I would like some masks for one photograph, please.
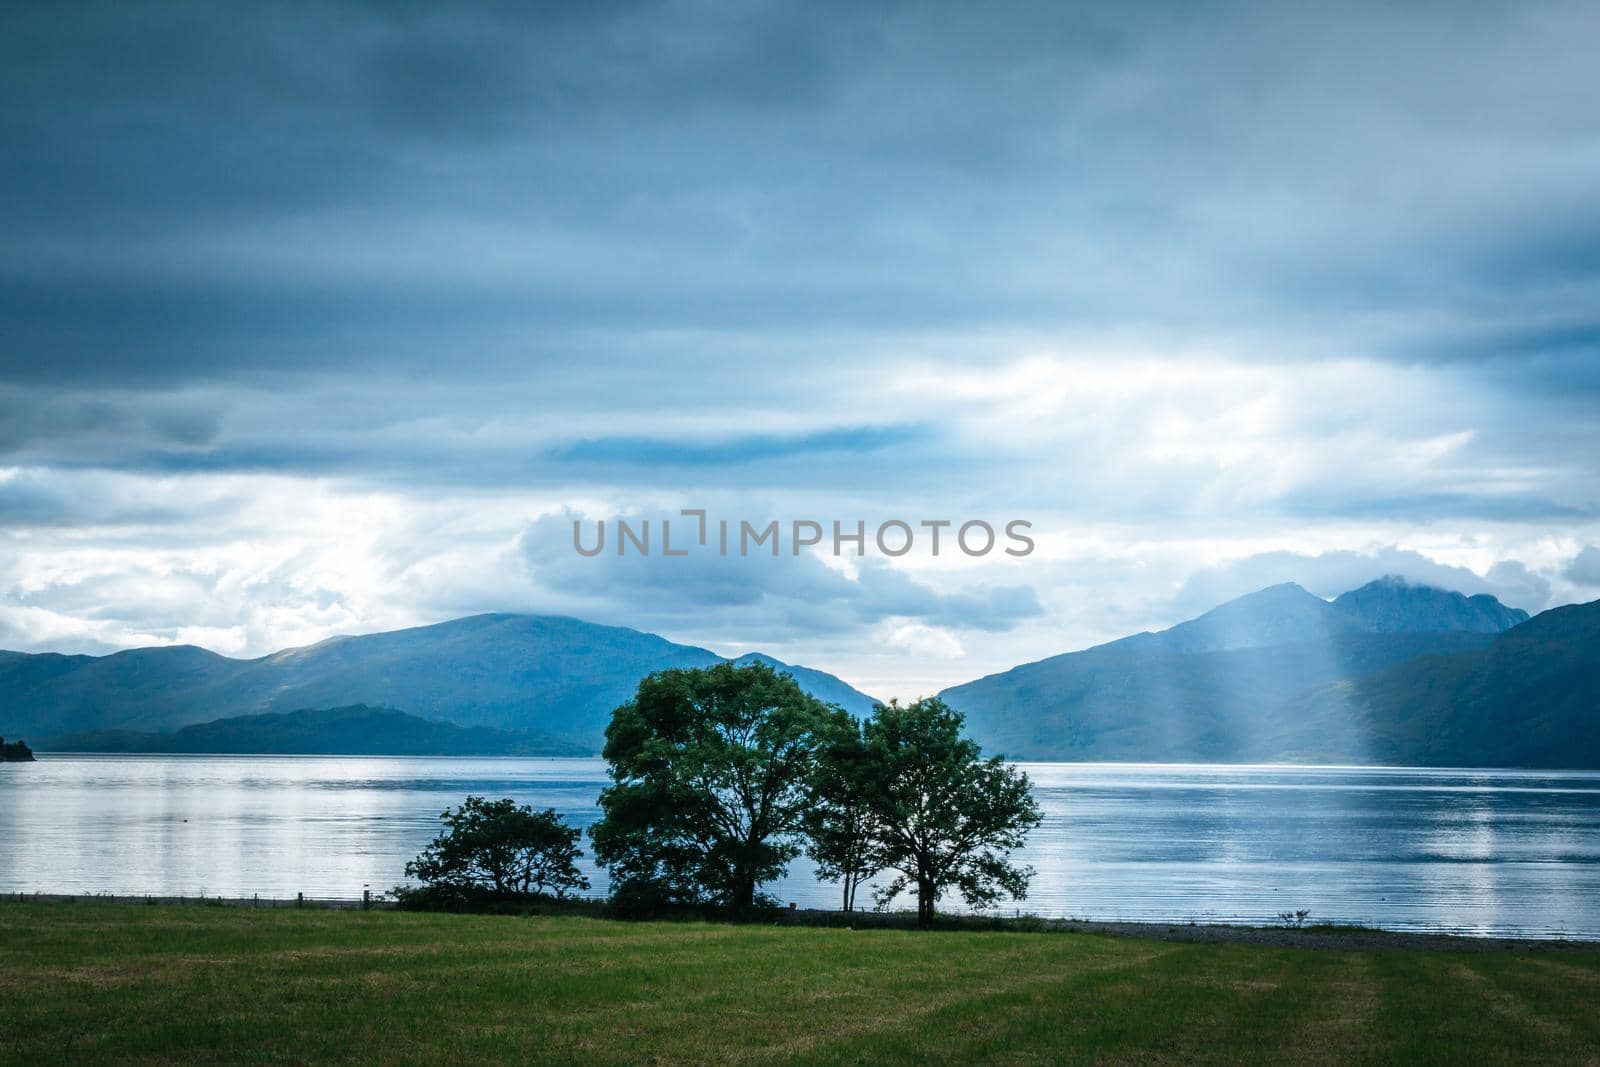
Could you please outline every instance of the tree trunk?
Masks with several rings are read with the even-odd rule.
[[[918,923],[920,927],[926,928],[931,927],[934,915],[934,893],[931,881],[924,876],[919,876],[918,883]]]
[[[742,874],[736,887],[733,902],[734,912],[743,913],[748,911],[752,908],[755,891],[755,882],[753,878],[747,880]]]

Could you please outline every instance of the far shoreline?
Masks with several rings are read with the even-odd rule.
[[[1015,759],[1004,757],[1007,763],[1017,765],[1182,769],[1378,771],[1481,774],[1485,773],[1575,775],[1600,775],[1600,767],[1568,767],[1489,765],[1428,765],[1293,762],[1213,762],[1146,760],[1073,760]],[[285,758],[507,760],[590,761],[603,760],[603,754],[510,754],[327,752],[224,752],[94,750],[33,748],[34,757],[149,757],[271,759]]]

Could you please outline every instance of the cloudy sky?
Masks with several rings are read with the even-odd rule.
[[[1198,613],[1227,597],[1289,579],[1327,596],[1389,572],[1500,598],[1531,611],[1600,594],[1600,9],[1592,4],[950,4],[856,4],[248,5],[56,3],[0,8],[0,648],[94,652],[183,641],[238,655],[488,610],[569,613],[736,653],[755,648],[832,671],[878,696],[906,696]],[[1031,556],[586,560],[571,550],[571,519],[669,517],[686,507],[749,520],[1028,519],[1039,547]]]

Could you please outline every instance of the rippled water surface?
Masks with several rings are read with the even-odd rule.
[[[1308,909],[1314,919],[1409,929],[1600,938],[1600,773],[1371,768],[1025,764],[1046,817],[1022,858],[1038,870],[1024,911],[1081,918],[1269,922],[1280,912]],[[401,881],[403,865],[436,832],[439,811],[473,792],[555,807],[580,826],[592,823],[605,766],[598,760],[295,757],[46,756],[36,763],[0,765],[0,892],[120,893],[354,897]],[[775,895],[808,906],[835,907],[835,891],[797,866]],[[597,891],[605,887],[602,873],[588,870]]]

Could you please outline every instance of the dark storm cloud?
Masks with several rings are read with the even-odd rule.
[[[126,472],[155,476],[217,474],[337,476],[373,486],[415,491],[486,488],[534,490],[588,484],[612,490],[660,490],[671,475],[733,490],[744,488],[753,469],[766,489],[871,490],[893,479],[898,491],[933,489],[955,472],[974,469],[971,459],[954,452],[933,428],[912,425],[852,426],[793,435],[735,434],[704,439],[643,437],[581,437],[553,445],[515,436],[497,443],[482,443],[469,431],[399,424],[367,431],[290,435],[260,431],[220,446],[188,435],[211,429],[204,414],[176,413],[167,416],[119,417],[121,432],[82,437],[73,456],[63,455],[59,446],[49,450],[54,468],[63,471],[99,470],[110,465]],[[8,451],[0,440],[0,459],[26,464],[38,451],[37,442],[24,441]],[[947,459],[936,471],[932,462],[942,455]]]
[[[0,465],[36,454],[70,462],[74,456],[101,465],[107,457],[120,456],[125,464],[131,447],[202,447],[212,443],[220,429],[220,416],[214,404],[180,396],[148,395],[110,399],[66,393],[40,393],[0,386]]]
[[[936,436],[931,426],[893,426],[889,427],[855,427],[795,435],[750,434],[701,443],[643,437],[616,437],[582,440],[555,450],[551,458],[578,463],[630,464],[651,466],[684,467],[737,465],[764,460],[784,459],[798,455],[833,454],[847,456],[928,442]]]
[[[0,482],[0,526],[12,530],[45,527],[59,528],[139,525],[170,526],[195,518],[196,508],[159,505],[104,484],[68,485],[36,473],[25,473]]]
[[[64,412],[44,432],[26,412],[0,428],[0,462],[180,472],[265,471],[478,485],[650,480],[651,471],[747,466],[777,485],[832,475],[851,487],[892,472],[897,486],[980,469],[984,442],[967,441],[964,457],[932,421],[836,415],[890,359],[1000,364],[1060,330],[1150,331],[1249,361],[1351,357],[1455,367],[1505,394],[1503,415],[1473,446],[1484,461],[1539,468],[1594,442],[1574,396],[1595,393],[1600,117],[1586,94],[1600,17],[1584,5],[1474,5],[1464,8],[1106,5],[307,4],[64,3],[7,6],[0,16],[0,373],[26,409]],[[1568,480],[1548,491],[1429,486],[1399,495],[1322,491],[1284,502],[1288,514],[1553,519],[1592,516],[1600,495]],[[649,410],[748,413],[749,424],[679,433],[647,418]],[[550,432],[511,442],[474,428],[516,416]],[[155,415],[134,395],[208,391]],[[104,402],[106,419],[81,419],[68,408]],[[791,405],[802,409],[781,431],[764,422]],[[1538,441],[1512,428],[1532,419],[1545,429]],[[877,464],[828,464],[843,452]]]
[[[569,283],[509,270],[499,288],[541,326],[633,315],[652,321],[740,322],[787,307],[821,320],[1075,322],[1130,310],[1186,322],[1262,309],[1204,281],[1205,263],[1223,259],[1241,280],[1338,309],[1449,280],[1451,269],[1428,254],[1456,247],[1455,214],[1498,204],[1511,167],[1484,154],[1501,137],[1550,157],[1537,188],[1558,210],[1582,209],[1583,172],[1566,146],[1596,131],[1584,105],[1553,92],[1592,26],[1576,11],[1482,8],[1450,21],[1377,9],[1338,17],[1156,5],[947,7],[597,5],[568,10],[491,5],[248,5],[13,5],[3,27],[6,267],[18,283],[8,314],[55,322],[52,284],[79,295],[78,321],[164,330],[120,340],[150,357],[125,373],[156,373],[189,330],[215,373],[253,356],[226,343],[252,327],[251,304],[281,330],[295,320],[389,337],[414,326],[405,304],[469,329],[476,310],[426,290],[458,286],[469,249],[422,242],[404,285],[384,287],[375,264],[348,267],[368,290],[322,301],[296,268],[347,259],[351,228],[399,246],[416,220],[480,221],[550,256]],[[1481,258],[1525,281],[1592,276],[1593,247],[1578,239],[1561,256],[1533,255],[1514,236],[1525,220],[1475,218]],[[239,242],[248,231],[286,246],[278,268]],[[77,335],[40,328],[28,347],[75,348]],[[1398,261],[1390,253],[1421,238],[1428,244]],[[346,358],[334,342],[318,358]]]

